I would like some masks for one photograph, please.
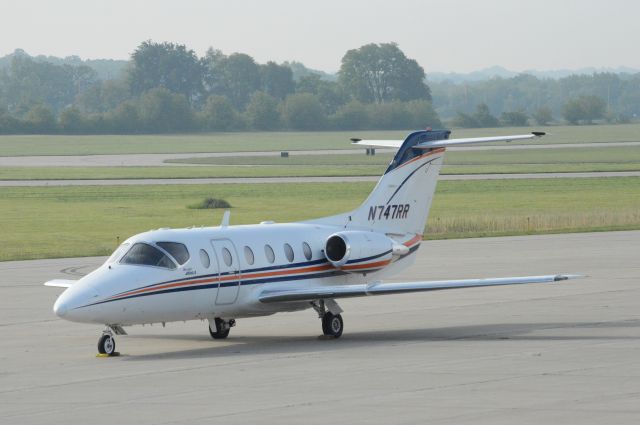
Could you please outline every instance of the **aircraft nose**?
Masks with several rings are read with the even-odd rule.
[[[64,297],[60,296],[56,301],[54,304],[53,309],[55,315],[61,318],[63,318],[67,313],[69,309],[69,308],[67,300],[63,299]]]
[[[90,285],[81,285],[83,286],[72,287],[68,289],[59,296],[55,302],[53,307],[53,311],[55,315],[66,320],[75,321],[86,321],[86,315],[90,313],[89,309],[84,308],[99,296],[98,292]]]

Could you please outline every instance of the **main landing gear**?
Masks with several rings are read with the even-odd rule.
[[[340,313],[343,311],[334,300],[320,300],[311,302],[311,304],[321,320],[323,334],[328,337],[338,338],[342,335],[344,327],[343,320]]]
[[[234,327],[236,323],[234,318],[227,321],[220,318],[215,318],[213,321],[209,319],[209,330],[210,336],[214,339],[224,339],[228,337],[231,327]]]

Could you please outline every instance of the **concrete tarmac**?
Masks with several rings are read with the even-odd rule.
[[[341,340],[319,339],[320,323],[312,311],[241,320],[226,341],[210,340],[205,323],[195,322],[129,328],[129,336],[116,337],[121,357],[95,358],[100,327],[57,320],[50,309],[60,289],[41,286],[46,279],[79,276],[101,263],[103,257],[0,263],[0,423],[5,424],[218,424],[494,424],[640,424],[640,231],[423,242],[414,266],[397,278],[401,280],[461,278],[561,273],[588,274],[590,278],[556,284],[470,289],[341,300],[346,329]]]

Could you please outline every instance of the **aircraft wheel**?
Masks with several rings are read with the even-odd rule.
[[[98,345],[98,352],[101,354],[106,354],[110,356],[114,354],[116,346],[115,340],[112,335],[108,334],[103,334],[99,340]]]
[[[214,325],[215,329],[212,329],[211,322],[209,324],[209,330],[210,336],[214,339],[224,339],[228,337],[230,330],[230,326],[223,320],[219,318],[215,318]]]
[[[335,338],[339,338],[343,332],[343,320],[340,314],[336,315],[329,312],[326,312],[322,319],[322,327],[324,335],[331,336]]]

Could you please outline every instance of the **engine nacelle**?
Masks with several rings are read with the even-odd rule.
[[[398,244],[385,235],[379,233],[362,231],[344,231],[333,234],[326,240],[324,253],[327,259],[333,266],[342,270],[352,272],[362,272],[376,270],[380,269],[390,264],[394,252],[398,250]]]

